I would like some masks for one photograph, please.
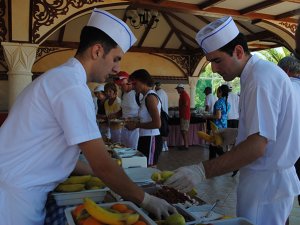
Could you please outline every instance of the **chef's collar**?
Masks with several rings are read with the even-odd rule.
[[[240,82],[242,86],[245,85],[246,82],[250,73],[249,72],[250,68],[252,68],[252,67],[259,59],[259,57],[257,55],[253,54],[254,55],[249,55],[251,56],[245,66],[240,76]]]
[[[70,58],[68,62],[70,62],[76,70],[80,75],[83,74],[83,76],[80,76],[80,78],[83,83],[87,83],[87,78],[86,71],[80,61],[74,57]]]

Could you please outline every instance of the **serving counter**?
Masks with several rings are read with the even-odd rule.
[[[203,117],[191,117],[189,131],[189,145],[196,145],[205,144],[205,141],[204,141],[198,137],[197,133],[198,131],[202,131],[206,132],[206,119]],[[183,145],[183,141],[180,130],[180,119],[178,118],[170,118],[169,121],[169,133],[167,141],[168,141],[168,146],[181,146]]]

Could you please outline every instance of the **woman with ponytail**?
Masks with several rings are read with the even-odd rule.
[[[213,116],[214,122],[218,128],[227,128],[227,116],[230,109],[230,105],[227,100],[228,100],[229,87],[226,85],[221,85],[217,90],[217,95],[218,99],[214,105]]]
[[[218,99],[214,105],[213,116],[213,121],[219,129],[226,128],[227,128],[227,116],[230,109],[230,105],[227,100],[228,98],[229,89],[227,85],[221,85],[217,90],[217,95]],[[223,148],[220,146],[210,145],[209,148],[209,159],[217,158],[216,157],[217,154],[220,155],[224,154]]]

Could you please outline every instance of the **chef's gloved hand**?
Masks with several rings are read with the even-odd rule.
[[[193,164],[195,165],[181,167],[175,170],[173,175],[164,182],[164,186],[165,185],[169,186],[181,192],[186,193],[192,190],[196,185],[200,183],[204,180],[206,179],[205,172],[202,162],[199,164]]]
[[[236,128],[226,128],[224,129],[220,129],[218,130],[218,134],[221,136],[223,141],[222,145],[223,147],[227,145],[234,145],[236,141],[236,138],[238,133],[238,129]]]
[[[150,195],[147,193],[145,193],[143,201],[141,204],[141,207],[147,211],[153,214],[159,220],[161,220],[163,217],[166,218],[171,214],[173,214],[177,212],[175,208],[168,203],[168,202],[163,199],[161,199],[152,195]]]

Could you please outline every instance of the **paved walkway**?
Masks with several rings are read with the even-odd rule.
[[[225,175],[208,180],[201,184],[197,188],[198,192],[198,196],[208,203],[212,203],[219,198],[220,202],[219,207],[216,208],[216,212],[226,215],[231,216],[235,216],[236,204],[236,188],[239,178],[239,174],[232,178],[230,173]],[[208,150],[207,146],[203,145],[204,146],[196,146],[190,147],[189,151],[179,151],[174,148],[170,148],[169,152],[163,152],[160,157],[158,167],[161,170],[173,170],[181,166],[189,165],[195,163],[208,159]],[[297,200],[295,197],[294,206],[290,216],[290,225],[300,225],[300,208]]]

